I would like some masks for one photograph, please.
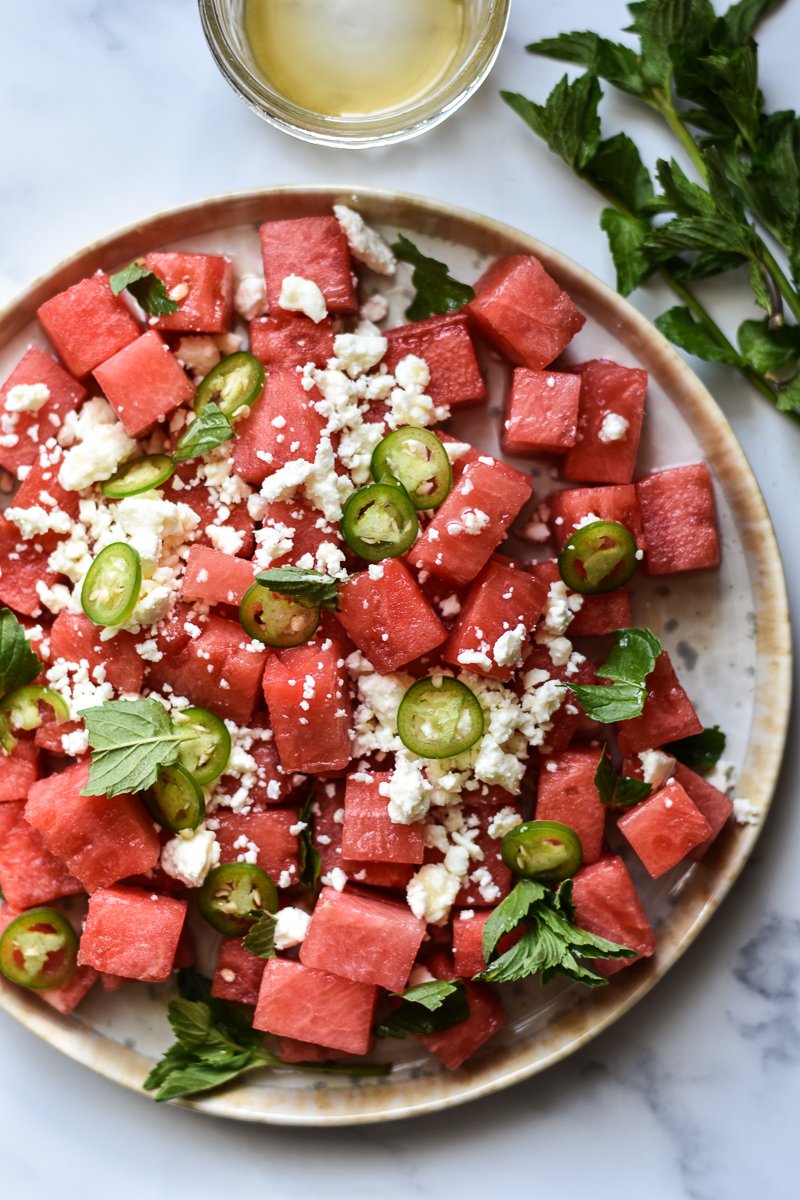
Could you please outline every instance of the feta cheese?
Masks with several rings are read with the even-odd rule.
[[[213,547],[224,554],[235,556],[241,551],[245,536],[244,531],[225,525],[213,524],[206,528],[206,533]]]
[[[724,759],[719,759],[712,771],[706,775],[706,781],[726,794],[730,795],[735,785],[737,772],[734,763]]]
[[[505,806],[493,816],[488,826],[488,830],[489,836],[496,840],[500,840],[520,823],[521,819],[521,814],[516,810],[509,806]]]
[[[673,774],[676,763],[676,759],[660,750],[651,749],[639,753],[638,756],[642,766],[642,777],[644,782],[649,783],[654,791],[662,787]]]
[[[359,213],[344,205],[333,205],[333,212],[347,240],[350,251],[354,258],[363,263],[378,274],[393,275],[396,270],[396,258],[390,247],[380,234],[365,222]]]
[[[290,553],[293,548],[296,529],[273,519],[268,519],[262,528],[255,532],[256,549],[253,558],[254,565],[261,570],[268,569],[273,561]]]
[[[194,376],[204,377],[221,361],[220,351],[213,337],[205,335],[198,336],[185,336],[181,337],[176,348],[176,356]]]
[[[78,491],[86,489],[94,483],[106,480],[116,471],[121,462],[133,455],[137,447],[135,440],[129,437],[121,423],[117,419],[110,405],[102,398],[93,398],[85,403],[76,420],[72,422],[70,436],[74,436],[74,443],[64,456],[58,475],[60,485],[67,491]],[[62,436],[67,425],[66,419],[60,432]]]
[[[362,321],[374,324],[385,319],[388,314],[389,307],[386,299],[381,293],[374,293],[362,305],[359,311],[359,315]]]
[[[135,650],[144,661],[151,662],[158,662],[162,660],[164,656],[162,651],[159,650],[155,639],[151,638],[135,644]]]
[[[5,410],[10,413],[29,412],[37,412],[50,398],[50,391],[46,384],[40,383],[33,384],[21,384],[13,386],[7,393],[5,400]]]
[[[73,524],[72,520],[68,514],[58,509],[48,510],[40,505],[33,505],[26,508],[10,507],[5,510],[5,516],[17,526],[23,539],[28,540],[41,536],[49,532],[53,532],[64,535],[71,531]]]
[[[251,274],[244,276],[237,282],[234,299],[234,305],[237,312],[244,320],[249,321],[254,319],[263,313],[266,301],[266,285],[263,277]]]
[[[274,936],[274,946],[276,950],[285,950],[298,945],[302,943],[306,935],[310,921],[310,915],[302,909],[291,907],[287,907],[277,910]]]
[[[69,756],[78,757],[86,753],[89,747],[88,736],[88,731],[84,728],[80,728],[71,732],[61,736],[61,744],[64,753]]]
[[[517,667],[521,662],[522,651],[527,639],[527,627],[520,622],[514,629],[504,632],[495,642],[492,653],[496,664],[504,667],[508,666]]]
[[[749,799],[743,798],[735,798],[733,801],[733,814],[737,823],[743,825],[759,825],[761,818],[761,812]]]
[[[318,285],[314,282],[297,275],[291,274],[283,278],[278,304],[283,310],[301,312],[317,324],[327,316],[327,309],[324,296]]]
[[[372,370],[385,356],[388,344],[386,338],[381,335],[361,335],[353,333],[345,333],[334,336],[334,357],[328,364],[329,369],[344,371],[352,380]]]
[[[422,819],[428,812],[430,803],[431,783],[425,778],[420,762],[408,753],[401,750],[396,753],[395,765],[388,783],[380,783],[379,793],[389,798],[388,810],[390,818],[396,824],[411,824]]]
[[[331,871],[321,877],[321,884],[333,887],[337,891],[343,891],[349,878],[340,867],[334,867]]]
[[[420,868],[408,883],[406,891],[407,902],[413,914],[418,918],[435,925],[445,925],[462,883],[460,877],[449,870],[445,864],[426,864]]]
[[[626,440],[629,428],[629,421],[623,416],[615,412],[608,412],[604,415],[598,435],[599,440],[606,444]]]
[[[462,605],[457,595],[454,593],[439,602],[439,608],[442,616],[447,619],[452,619],[460,613]]]
[[[189,887],[200,887],[211,869],[218,864],[220,857],[220,846],[213,831],[202,825],[194,830],[184,831],[169,840],[162,848],[160,864],[165,873]]]

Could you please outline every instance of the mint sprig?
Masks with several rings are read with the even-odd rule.
[[[44,665],[32,649],[25,630],[15,615],[8,607],[0,609],[0,697],[13,690],[31,683],[39,674]]]
[[[329,576],[313,570],[291,566],[271,568],[256,574],[256,581],[275,593],[283,594],[304,605],[335,611],[339,608],[339,582]]]
[[[272,913],[264,911],[258,919],[251,927],[243,939],[243,947],[249,952],[262,959],[267,959],[275,956],[274,940],[277,922],[276,916]]]
[[[726,743],[726,736],[719,726],[706,727],[702,732],[668,744],[663,747],[664,752],[672,756],[684,765],[701,774],[710,772],[723,754]]]
[[[321,857],[313,842],[312,829],[313,819],[314,791],[312,790],[307,797],[299,811],[298,822],[304,824],[305,828],[301,830],[298,841],[298,860],[299,870],[298,874],[300,884],[314,895],[318,889],[321,871]]]
[[[631,719],[641,715],[647,695],[646,681],[663,649],[661,642],[648,629],[630,628],[614,632],[615,644],[605,663],[597,671],[597,675],[612,682],[604,685],[586,685],[570,684],[571,688],[588,716],[604,724]]]
[[[175,762],[183,735],[174,729],[164,705],[153,699],[146,698],[133,701],[112,701],[81,711],[78,715],[84,719],[92,752],[88,782],[81,794],[114,796],[142,791],[155,784],[159,768]]]
[[[475,292],[471,286],[455,280],[449,273],[447,265],[423,253],[412,241],[402,234],[398,234],[398,240],[390,246],[397,258],[413,267],[412,282],[417,293],[405,313],[409,320],[421,320],[432,316],[458,310],[474,298]]]
[[[461,981],[432,980],[413,987],[399,995],[400,1002],[387,1019],[375,1026],[375,1036],[402,1039],[409,1033],[426,1035],[446,1030],[468,1019],[469,1015],[469,1004],[465,988]]]
[[[190,424],[180,439],[173,454],[173,462],[180,463],[206,454],[233,438],[235,433],[232,424],[217,405],[213,402],[208,402]]]
[[[593,779],[601,802],[604,806],[617,809],[630,807],[647,798],[652,792],[652,785],[636,778],[616,775],[611,764],[606,747],[604,747]]]
[[[111,275],[109,281],[112,293],[117,296],[124,290],[128,290],[143,310],[151,316],[167,315],[176,312],[179,307],[178,303],[168,298],[164,281],[153,272],[135,261],[121,271]]]

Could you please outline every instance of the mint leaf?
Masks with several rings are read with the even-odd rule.
[[[779,411],[786,412],[796,412],[800,411],[800,372],[796,376],[787,382],[780,385],[776,393],[776,401]]]
[[[433,315],[456,311],[472,300],[475,294],[473,288],[454,279],[450,275],[446,264],[424,254],[404,234],[398,234],[398,239],[391,247],[397,258],[413,266],[412,283],[416,290],[415,298],[406,310],[406,316],[413,321],[424,319]]]
[[[646,242],[646,247],[658,253],[689,251],[724,251],[749,256],[752,249],[751,231],[749,226],[738,223],[723,215],[712,215],[677,217],[661,227],[652,230]]]
[[[723,35],[726,42],[732,45],[742,45],[748,41],[762,17],[772,8],[776,7],[780,0],[741,0],[732,5],[720,19],[718,33]]]
[[[133,262],[123,270],[110,276],[109,281],[112,293],[117,295],[124,290],[128,290],[143,310],[152,316],[165,315],[178,311],[178,303],[168,298],[164,281],[154,273],[137,262]]]
[[[313,842],[312,831],[314,794],[313,789],[307,797],[298,814],[298,822],[305,823],[305,828],[301,830],[298,847],[299,877],[299,882],[311,892],[316,893],[319,883],[321,868],[321,858]]]
[[[305,605],[336,611],[339,606],[339,581],[317,571],[291,566],[268,569],[255,575],[257,582],[272,591],[289,597]]]
[[[748,320],[740,325],[737,334],[737,340],[743,356],[754,369],[761,373],[772,375],[791,362],[796,361],[800,355],[800,327],[787,325],[774,329],[770,328],[767,320],[758,321]]]
[[[681,349],[705,361],[720,362],[736,366],[740,365],[741,361],[740,357],[726,346],[718,343],[711,332],[698,322],[688,308],[681,306],[676,306],[655,318],[654,323],[661,333]]]
[[[172,457],[175,463],[180,463],[208,453],[234,437],[234,431],[231,423],[214,402],[208,402],[190,424],[180,439]]]
[[[493,910],[484,927],[482,939],[482,949],[485,960],[489,962],[499,940],[519,925],[533,905],[541,901],[547,895],[547,890],[541,883],[524,879],[519,881],[509,895]]]
[[[379,1037],[404,1038],[407,1033],[426,1034],[443,1031],[466,1020],[469,1016],[469,1003],[464,985],[459,981],[433,980],[411,988],[400,996],[401,1002],[385,1021],[376,1026],[374,1032]]]
[[[131,701],[110,701],[77,714],[84,719],[92,752],[88,783],[81,794],[115,796],[119,794],[143,791],[156,781],[159,767],[172,764],[176,761],[181,735],[174,730],[165,707],[156,700],[148,698]]]
[[[654,269],[655,263],[644,246],[651,227],[649,222],[638,217],[623,213],[613,208],[605,208],[601,214],[600,224],[608,239],[617,277],[617,288],[621,295],[627,296],[644,282]]]
[[[634,214],[641,214],[647,210],[653,198],[653,185],[649,172],[642,161],[635,143],[623,132],[601,142],[586,168],[586,174],[607,194],[618,200]]]
[[[571,82],[565,75],[551,92],[543,107],[516,93],[501,91],[501,97],[548,145],[550,149],[577,172],[582,173],[600,146],[600,123],[598,108],[602,93],[596,77],[588,73]]]
[[[8,607],[0,609],[0,697],[13,690],[31,683],[39,674],[43,668],[43,664],[31,647],[24,627]]]
[[[275,956],[274,939],[277,922],[276,915],[265,911],[251,927],[245,936],[242,943],[245,949],[260,958],[267,959]]]
[[[634,718],[641,714],[647,695],[646,681],[663,649],[662,643],[648,630],[633,628],[615,631],[615,644],[605,663],[598,670],[598,676],[612,680],[609,685],[584,685],[572,684],[571,688],[587,715],[601,723],[610,723]]]
[[[716,206],[713,199],[706,189],[688,178],[674,158],[669,161],[659,159],[656,166],[656,174],[662,189],[662,194],[653,205],[654,211],[671,211],[680,216],[692,216],[713,215]]]
[[[664,89],[669,92],[672,74],[672,52],[682,41],[692,11],[692,0],[641,0],[628,6],[634,20],[628,30],[639,35],[641,48],[640,67],[644,82],[652,87]]]
[[[650,784],[635,778],[616,775],[613,769],[605,747],[604,746],[595,774],[594,781],[601,802],[604,806],[612,808],[627,808],[639,802],[651,794],[652,788]]]
[[[552,38],[544,39],[526,46],[526,50],[530,53],[587,67],[591,72],[620,89],[638,96],[643,95],[645,90],[637,56],[634,50],[622,44],[613,42],[589,30],[562,34]]]
[[[702,774],[708,773],[716,764],[724,752],[727,737],[718,725],[704,729],[701,733],[684,738],[664,746],[663,751],[691,769]]]

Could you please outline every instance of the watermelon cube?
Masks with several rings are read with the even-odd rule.
[[[578,834],[582,847],[584,864],[594,863],[601,857],[606,811],[599,797],[594,778],[601,755],[601,749],[586,747],[543,757],[538,782],[535,819],[559,822],[568,826]]]
[[[471,978],[483,971],[487,965],[483,952],[483,933],[486,923],[492,914],[492,910],[474,911],[470,916],[470,910],[462,910],[453,921],[453,954],[455,973],[460,978]],[[499,940],[497,948],[498,955],[504,953],[519,941],[522,934],[522,927],[518,927]]]
[[[51,434],[67,413],[79,407],[88,394],[85,388],[71,377],[64,369],[38,347],[31,345],[0,389],[0,406],[6,422],[14,428],[0,439],[0,466],[17,475],[20,466],[31,466],[37,461],[39,452],[36,436],[31,437],[29,431],[37,426],[48,431],[47,436]],[[8,394],[15,386],[44,384],[51,395],[38,411],[8,412]],[[4,445],[6,439],[13,444]]]
[[[468,314],[483,335],[512,362],[538,371],[550,364],[566,347],[585,322],[585,318],[571,300],[534,256],[511,255],[494,262],[475,284],[476,297],[468,305]]]
[[[80,379],[140,337],[141,332],[138,324],[122,299],[112,294],[107,276],[99,271],[46,301],[37,311],[38,318],[69,373]]]
[[[618,828],[628,841],[651,876],[656,879],[675,866],[691,851],[711,837],[712,827],[680,784],[673,780],[644,801],[627,811],[618,821]]]
[[[24,817],[40,833],[48,850],[59,858],[89,892],[105,887],[127,876],[145,872],[156,866],[160,853],[160,843],[152,822],[138,799],[132,795],[106,796],[85,796],[80,793],[88,781],[88,764],[79,763],[39,781],[31,787]]]
[[[319,511],[295,499],[286,501],[275,501],[270,504],[257,538],[260,547],[271,543],[274,547],[275,539],[290,536],[280,526],[291,532],[292,548],[284,554],[269,558],[268,566],[275,566],[290,563],[294,564],[303,559],[307,566],[306,555],[310,555],[312,561],[316,559],[317,552],[322,544],[331,541],[341,546],[341,540],[335,527],[329,524]],[[255,557],[260,560],[263,552]]]
[[[81,892],[83,888],[80,881],[69,873],[66,865],[49,851],[40,833],[24,818],[22,805],[8,804],[2,807],[11,816],[12,809],[16,819],[6,831],[0,844],[0,886],[9,905],[21,910]]]
[[[430,370],[430,382],[426,391],[435,404],[458,408],[477,403],[485,399],[486,389],[469,330],[466,314],[462,311],[400,326],[385,333],[388,345],[384,360],[391,372],[406,355],[414,355],[424,359]]]
[[[287,276],[296,275],[316,283],[322,292],[329,312],[336,313],[354,312],[358,306],[347,241],[335,217],[321,216],[266,222],[260,226],[261,245],[268,300],[272,312],[279,309],[278,303],[283,281]]]
[[[314,1043],[302,1041],[292,1038],[281,1037],[279,1040],[278,1053],[283,1062],[290,1063],[325,1062],[331,1060],[331,1052],[329,1048],[320,1046]]]
[[[58,477],[63,454],[60,448],[49,448],[41,447],[36,458],[30,466],[28,473],[14,495],[13,507],[26,509],[35,506],[40,506],[46,509],[57,509],[65,513],[74,521],[78,520],[80,499],[77,491],[68,491],[60,486]]]
[[[255,581],[255,567],[248,559],[234,557],[206,546],[192,545],[181,582],[181,594],[183,598],[212,604],[221,603],[238,606],[247,591]]]
[[[348,777],[346,784],[342,841],[342,854],[350,859],[383,862],[418,864],[423,862],[425,847],[425,827],[423,821],[405,825],[393,823],[389,816],[387,796],[381,793],[381,785],[387,785],[391,776],[390,772],[362,772]]]
[[[325,876],[338,867],[354,882],[374,887],[405,890],[415,871],[415,865],[396,862],[362,861],[345,858],[342,853],[342,846],[344,822],[344,781],[339,780],[326,783],[315,801],[313,808],[313,838],[315,847],[320,855],[321,875]]]
[[[165,896],[137,887],[108,887],[91,894],[78,956],[79,964],[91,966],[98,971],[148,982],[164,982],[172,970],[186,914],[187,901]]]
[[[246,950],[239,938],[223,938],[219,948],[211,988],[211,995],[219,999],[250,1005],[256,1005],[265,964],[264,960]]]
[[[79,721],[69,721],[58,723],[53,719],[49,719],[45,716],[41,724],[34,733],[34,743],[37,749],[59,754],[65,754],[63,739],[83,728],[83,723]],[[41,709],[42,714],[47,714],[48,709]]]
[[[377,987],[339,977],[324,970],[313,969],[305,964],[275,957],[267,960],[253,1023],[254,1028],[302,1042],[309,1042],[352,1054],[366,1054],[370,1048],[373,1017],[378,994]]]
[[[10,755],[0,748],[0,802],[12,802],[26,799],[30,788],[39,776],[39,751],[34,742],[20,737]]]
[[[630,755],[702,732],[703,727],[690,700],[678,680],[668,655],[665,651],[658,658],[654,669],[647,679],[648,693],[641,716],[622,722],[618,729],[618,744],[623,755]]]
[[[678,762],[673,771],[674,778],[682,787],[697,808],[710,825],[711,832],[708,838],[690,851],[688,856],[693,860],[699,860],[707,851],[712,843],[729,820],[733,810],[733,803],[729,797],[701,776]]]
[[[104,641],[100,639],[101,628],[93,623],[84,613],[64,610],[55,618],[50,633],[50,653],[53,661],[61,659],[74,664],[86,660],[92,679],[103,678],[119,693],[127,692],[136,693],[141,691],[144,674],[144,663],[136,650],[134,636],[124,631],[118,633],[112,640]]]
[[[203,481],[196,475],[197,461],[178,466],[170,486],[175,495],[171,499],[189,505],[199,518],[199,524],[195,534],[195,544],[212,545],[207,531],[208,527],[222,523],[242,535],[242,544],[236,552],[236,557],[251,558],[255,547],[254,533],[255,523],[249,515],[246,503],[242,501],[233,504],[227,503],[220,507]]]
[[[646,545],[645,564],[650,575],[660,575],[719,566],[720,549],[717,529],[711,476],[705,462],[655,472],[638,481],[636,487]]]
[[[140,437],[149,431],[156,423],[164,420],[180,405],[189,403],[194,398],[194,387],[175,356],[157,332],[151,329],[98,366],[94,371],[94,376],[130,437]]]
[[[305,939],[300,948],[300,961],[305,965],[365,984],[375,984],[400,993],[406,984],[425,933],[425,922],[413,916],[406,904],[351,891],[341,892],[326,886],[317,901]],[[289,1036],[303,1036],[287,1030]],[[317,1036],[316,1041],[325,1042]]]
[[[492,907],[509,894],[512,882],[511,873],[502,860],[501,851],[501,840],[490,834],[489,827],[500,809],[514,803],[514,798],[506,796],[504,803],[484,798],[479,803],[462,805],[462,813],[467,827],[477,827],[478,831],[473,843],[483,852],[483,861],[470,863],[470,876],[464,880],[455,900],[455,907],[473,909]],[[433,857],[438,857],[434,851]],[[471,800],[471,793],[467,793]]]
[[[572,480],[609,484],[626,484],[632,481],[636,463],[647,387],[647,374],[644,370],[624,367],[608,360],[598,359],[583,364],[578,370],[581,382],[577,439],[563,460],[564,475]]]
[[[551,716],[545,742],[539,749],[543,755],[565,751],[587,720],[573,691],[567,691],[561,704]],[[592,684],[596,682],[595,665],[587,658],[583,663],[554,665],[547,645],[536,645],[532,649],[523,667],[523,679],[528,671],[546,671],[550,678],[559,680],[565,683]]]
[[[320,367],[324,367],[333,355],[334,330],[332,319],[326,318],[317,324],[305,316],[276,308],[270,315],[256,318],[250,322],[250,348],[252,353],[263,362],[265,366],[294,368],[311,362]]]
[[[585,595],[580,608],[573,616],[568,629],[569,637],[588,636],[600,636],[633,625],[633,619],[629,587],[625,585],[607,593],[596,595]],[[556,559],[551,559],[533,563],[526,569],[538,580],[547,586],[561,579]]]
[[[298,877],[298,835],[291,832],[298,820],[298,809],[273,809],[266,811],[234,812],[220,807],[209,820],[209,827],[215,829],[220,849],[220,862],[244,861],[249,851],[256,850],[256,863],[277,883],[283,874],[285,882],[289,876],[296,882]]]
[[[408,569],[399,559],[390,559],[350,577],[346,585],[340,589],[340,606],[337,615],[339,621],[355,644],[380,673],[391,672],[432,650],[446,639],[446,630]]]
[[[590,516],[594,519],[617,522],[626,526],[630,531],[641,548],[645,545],[635,487],[631,483],[591,488],[571,489],[551,494],[547,502],[550,509],[550,520],[552,536],[559,550],[563,547],[577,525]]]
[[[342,770],[350,761],[350,740],[351,710],[348,684],[339,645],[330,638],[321,643],[310,642],[296,648],[280,651],[268,657],[263,676],[263,688],[281,764],[285,770],[312,773]]]
[[[231,262],[226,256],[175,252],[155,252],[145,255],[145,266],[164,281],[168,296],[176,300],[179,306],[177,311],[159,316],[154,323],[157,328],[175,332],[221,334],[230,328],[233,306],[233,276]]]
[[[482,455],[479,450],[467,443],[437,428],[436,435],[445,446],[450,459],[454,484],[459,481],[466,466],[477,461],[482,457],[489,460],[489,455]],[[492,459],[493,464],[499,460]]]
[[[542,611],[547,594],[547,587],[525,571],[491,560],[486,568],[470,588],[460,614],[442,651],[442,659],[456,667],[465,666],[471,671],[504,682],[510,679],[524,657],[528,634],[534,627]],[[505,644],[522,625],[526,633],[518,649],[516,641],[509,647]]]
[[[297,369],[288,367],[275,367],[267,373],[263,394],[237,428],[237,436],[233,445],[233,462],[236,473],[249,483],[257,485],[288,463],[300,459],[313,462],[325,422],[313,407],[313,395],[304,390]]]
[[[562,453],[575,445],[581,384],[580,375],[546,371],[536,371],[518,366],[514,371],[502,433],[503,448],[508,454],[526,455],[544,452]]]
[[[466,981],[465,985],[469,1007],[468,1019],[441,1032],[419,1036],[420,1042],[450,1070],[456,1070],[482,1046],[502,1028],[505,1022],[505,1014],[502,1003],[495,992],[487,986]]]
[[[607,856],[579,871],[573,879],[573,898],[576,924],[590,932],[636,951],[636,958],[591,960],[591,968],[605,975],[611,975],[631,965],[640,958],[651,956],[655,950],[655,936],[624,862],[619,856]]]
[[[94,985],[98,978],[98,973],[90,966],[79,966],[70,980],[59,988],[43,989],[37,993],[44,1002],[66,1016],[75,1009]]]
[[[408,555],[412,563],[418,570],[425,570],[456,585],[466,584],[476,577],[506,534],[512,522],[532,494],[530,482],[522,473],[491,460],[481,458],[469,465]]]
[[[37,583],[49,587],[58,582],[59,576],[48,568],[48,559],[60,539],[51,533],[42,536],[34,541],[23,540],[15,524],[0,514],[0,602],[14,609],[16,613],[31,617],[37,617],[43,612],[37,589]]]

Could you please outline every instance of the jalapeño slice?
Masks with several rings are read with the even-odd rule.
[[[637,564],[637,545],[627,526],[611,521],[594,521],[574,531],[565,544],[558,559],[558,568],[562,579],[571,590],[581,594],[590,595],[607,593],[626,584],[633,577]]]
[[[52,709],[56,722],[60,724],[70,719],[70,709],[61,695],[53,689],[38,685],[27,685],[11,691],[0,702],[0,745],[10,754],[17,742],[13,731],[28,731],[39,728],[43,722],[39,706],[43,704]]]
[[[501,849],[502,858],[506,866],[517,875],[544,883],[559,882],[571,877],[578,871],[582,862],[582,845],[578,834],[570,827],[558,822],[536,820],[522,823],[508,832],[503,839]]]
[[[215,403],[226,417],[231,418],[243,407],[251,407],[260,396],[264,386],[265,378],[264,366],[254,355],[246,351],[240,351],[223,358],[203,379],[197,389],[194,406],[198,413],[210,402]]]
[[[315,605],[309,605],[276,592],[256,582],[247,590],[240,605],[239,616],[242,627],[249,636],[273,647],[286,648],[301,645],[308,641],[316,630],[320,619],[320,608]]]
[[[419,525],[416,509],[403,486],[384,482],[365,486],[352,494],[345,504],[342,517],[341,530],[347,544],[363,559],[369,562],[377,562],[403,554],[416,541]]]
[[[450,491],[452,483],[452,471],[449,458],[441,442],[434,433],[425,428],[407,426],[391,432],[376,447],[371,458],[371,473],[378,483],[389,477],[396,479],[402,484],[416,509],[429,509],[441,504]]]
[[[137,495],[155,488],[168,481],[174,472],[174,464],[169,456],[161,454],[154,454],[132,459],[125,463],[107,480],[101,484],[101,490],[107,498],[119,499]]]
[[[198,904],[202,915],[217,931],[228,936],[242,937],[264,912],[276,912],[278,904],[277,890],[270,876],[256,865],[242,862],[233,862],[216,866],[208,875],[198,894]]]
[[[81,593],[81,601],[84,612],[95,624],[105,626],[119,625],[130,615],[134,608],[140,592],[142,573],[140,556],[134,548],[122,541],[106,546],[93,561],[85,577]]]
[[[172,833],[197,829],[205,815],[205,802],[203,792],[188,770],[179,764],[160,768],[156,782],[142,794],[142,801],[155,822]]]
[[[15,984],[34,989],[60,988],[71,979],[77,968],[78,939],[71,925],[61,913],[47,906],[26,911],[10,922],[0,939],[0,969],[5,977]]]
[[[415,754],[425,758],[437,759],[453,757],[471,748],[482,736],[484,729],[484,714],[477,697],[465,684],[448,676],[432,676],[418,681],[409,688],[401,701],[397,715],[398,734],[404,745]]]
[[[182,739],[178,746],[178,761],[190,774],[198,785],[207,786],[222,774],[228,763],[231,751],[231,735],[223,721],[208,710],[197,707],[191,707],[181,711],[174,721],[176,729],[181,735]]]

